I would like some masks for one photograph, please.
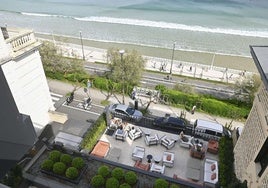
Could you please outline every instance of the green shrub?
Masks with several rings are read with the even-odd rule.
[[[117,178],[115,179],[119,180],[123,179],[124,175],[124,172],[122,168],[117,167],[113,169],[112,172],[112,177]]]
[[[134,185],[137,181],[137,176],[134,172],[130,171],[126,173],[125,176],[125,181],[130,185]]]
[[[155,180],[154,184],[154,188],[168,188],[168,182],[165,180],[161,178],[159,178]]]
[[[61,161],[60,160],[61,152],[57,150],[54,150],[50,152],[49,155],[49,159],[55,162]]]
[[[108,166],[104,165],[103,165],[99,167],[98,170],[98,174],[105,178],[108,176],[109,176],[110,172],[110,170]]]
[[[56,174],[63,175],[66,169],[66,165],[64,163],[60,162],[56,162],[53,166],[53,172]]]
[[[119,186],[119,182],[116,178],[112,177],[108,179],[107,178],[106,184],[106,188],[118,188]]]
[[[64,74],[64,78],[69,81],[72,82],[86,83],[89,77],[88,74],[82,73],[70,73],[65,75]]]
[[[163,86],[159,85],[155,88],[161,90],[161,98],[165,101],[169,103],[174,106],[181,106],[179,107],[185,106],[189,111],[194,105],[198,107],[197,108],[197,109],[215,115],[232,118],[238,119],[241,118],[246,118],[251,108],[251,105],[247,103],[232,99],[228,100],[224,99],[217,99],[213,97],[206,95],[190,94],[175,90],[167,89]]]
[[[100,175],[96,175],[91,179],[90,183],[94,188],[98,188],[103,186],[105,183],[105,182],[104,178]]]
[[[76,179],[77,178],[79,174],[77,169],[74,167],[69,167],[66,171],[65,173],[66,177],[72,179]]]
[[[86,134],[82,142],[81,147],[90,150],[92,150],[100,136],[101,135],[102,135],[106,128],[107,128],[105,119],[105,114],[103,113],[104,114],[100,115],[96,122],[91,126],[92,129],[86,133]]]
[[[85,161],[80,157],[75,157],[72,161],[72,166],[78,169],[78,170],[84,167],[85,163]]]
[[[172,184],[171,183],[170,188],[180,188],[180,186],[176,184]]]
[[[51,171],[53,167],[54,161],[50,160],[51,159],[46,159],[46,161],[45,159],[41,165],[41,169],[49,171]]]
[[[71,164],[72,160],[72,157],[68,154],[62,154],[60,158],[60,162],[62,162],[66,164],[67,165]]]
[[[106,78],[100,77],[96,77],[93,82],[94,86],[95,87],[101,90],[108,90],[108,80]]]
[[[118,187],[121,188],[131,188],[131,186],[129,184],[125,183],[122,184]]]
[[[161,85],[156,85],[155,88],[155,90],[160,90],[162,94],[166,89],[167,89],[165,85],[163,85],[159,84]]]

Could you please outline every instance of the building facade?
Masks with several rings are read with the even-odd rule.
[[[54,110],[52,99],[50,94],[46,78],[44,72],[38,48],[42,44],[38,42],[35,37],[33,31],[21,29],[1,28],[2,32],[0,34],[0,67],[7,82],[19,112],[30,116],[34,125],[35,129],[38,135],[42,130],[50,121],[49,112]]]
[[[252,109],[251,110],[242,133],[237,142],[234,149],[235,167],[235,171],[237,178],[242,181],[246,180],[248,187],[259,188],[268,187],[268,171],[267,167],[268,161],[268,85],[268,81],[267,77],[268,73],[268,46],[250,46],[252,56],[255,63],[261,76],[263,82],[258,91],[254,100]]]

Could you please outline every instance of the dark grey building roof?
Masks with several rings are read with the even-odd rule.
[[[268,88],[268,46],[250,46],[250,51],[253,59],[259,72],[261,76],[261,78],[267,90]]]

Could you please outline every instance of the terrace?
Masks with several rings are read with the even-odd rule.
[[[84,157],[87,162],[87,168],[82,175],[81,179],[77,185],[71,183],[67,181],[63,181],[55,177],[44,174],[40,171],[40,165],[50,150],[44,149],[35,156],[33,162],[26,167],[24,177],[39,184],[56,186],[59,187],[88,187],[90,180],[96,173],[99,166],[106,164],[112,167],[118,166],[127,170],[136,171],[138,176],[142,178],[139,182],[139,187],[152,187],[152,182],[154,182],[155,178],[164,178],[170,181],[190,187],[202,187],[210,181],[213,182],[211,187],[215,187],[215,184],[218,180],[218,173],[214,179],[214,176],[211,167],[214,162],[213,161],[218,161],[218,155],[207,152],[208,144],[206,141],[199,139],[199,143],[203,142],[204,154],[201,158],[194,158],[199,156],[193,155],[189,147],[189,142],[182,142],[179,134],[173,134],[161,131],[138,126],[131,123],[121,122],[124,124],[122,131],[130,131],[128,132],[121,132],[116,129],[113,131],[107,131],[100,137],[99,141],[96,145],[97,147],[99,142],[102,142],[100,148],[95,148],[91,151],[81,150],[81,152],[75,151],[70,151],[70,149],[62,149],[57,144],[52,147],[58,147],[61,151]],[[174,144],[167,145],[160,142],[165,138]],[[132,132],[133,135],[137,134],[140,135],[136,137],[128,136],[128,133],[134,130],[138,130],[136,133]],[[158,139],[157,143],[155,140],[156,136]],[[216,169],[218,170],[217,162],[216,163]]]
[[[205,176],[204,173],[205,163],[206,159],[218,161],[218,156],[212,152],[207,152],[208,146],[208,142],[201,139],[197,139],[203,144],[203,156],[194,155],[188,144],[181,141],[179,134],[173,134],[157,130],[137,126],[130,123],[125,123],[122,131],[122,137],[118,137],[116,129],[112,134],[110,130],[105,134],[103,134],[99,140],[101,142],[109,143],[109,147],[102,157],[107,160],[133,167],[156,173],[161,175],[186,181],[198,185],[203,185]],[[127,136],[131,130],[137,130],[137,132],[142,131],[142,135],[135,139],[131,136]],[[160,142],[166,137],[171,142],[175,142],[170,147]],[[172,165],[167,160],[167,155],[172,154]],[[154,140],[155,136],[159,139],[156,141],[148,142],[148,138]],[[137,149],[140,150],[138,156],[134,156]],[[191,143],[194,143],[194,138]]]

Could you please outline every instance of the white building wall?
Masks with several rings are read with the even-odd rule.
[[[4,64],[2,66],[3,71],[12,93],[15,101],[20,112],[24,114],[30,115],[36,130],[37,129],[41,129],[45,127],[50,121],[48,110],[54,110],[54,108],[46,79],[43,68],[39,52],[36,50],[34,51],[25,53],[22,57],[15,59]]]
[[[10,45],[6,44],[6,43],[2,34],[3,33],[0,33],[0,65],[1,63],[1,62],[5,60],[10,58],[10,52],[11,48]],[[1,32],[1,29],[0,31]]]

